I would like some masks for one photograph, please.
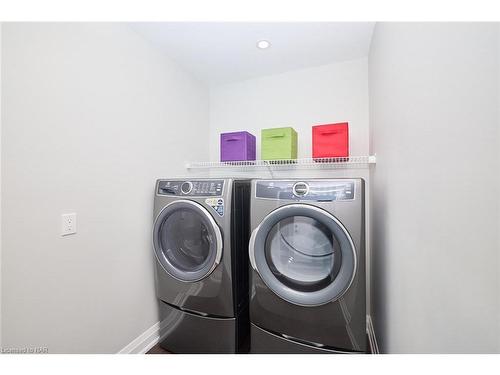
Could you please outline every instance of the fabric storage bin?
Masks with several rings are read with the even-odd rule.
[[[261,157],[263,160],[286,159],[297,159],[297,132],[291,127],[283,127],[281,128],[277,128],[263,129],[261,132]]]
[[[348,123],[342,123],[331,124],[312,126],[312,137],[313,143],[312,148],[313,158],[347,157],[349,156],[349,146]]]
[[[237,132],[221,133],[220,138],[220,161],[239,161],[256,160],[256,140],[255,136],[245,131]]]

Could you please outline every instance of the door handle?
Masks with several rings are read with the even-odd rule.
[[[249,242],[249,257],[250,263],[253,269],[258,272],[255,259],[255,242],[256,236],[260,226],[257,227],[257,228],[252,231]]]

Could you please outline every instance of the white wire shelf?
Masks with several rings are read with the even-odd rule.
[[[262,169],[271,169],[275,170],[292,169],[327,169],[366,168],[370,165],[376,163],[376,155],[369,156],[357,156],[326,158],[307,158],[280,160],[266,160],[244,161],[216,162],[190,162],[186,164],[186,169],[239,169],[243,170]]]

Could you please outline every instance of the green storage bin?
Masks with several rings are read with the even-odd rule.
[[[279,128],[262,129],[261,134],[261,156],[262,160],[291,159],[297,159],[297,132],[291,127],[283,127]]]

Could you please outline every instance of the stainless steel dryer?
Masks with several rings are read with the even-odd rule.
[[[154,209],[153,244],[156,261],[156,290],[160,303],[161,327],[161,346],[169,351],[177,353],[231,353],[248,351],[248,258],[247,253],[248,229],[249,181],[226,179],[198,179],[194,180],[162,179],[156,182]]]
[[[365,238],[364,181],[360,179],[313,179],[309,180],[252,180],[251,215],[251,235],[249,247],[251,270],[250,319],[251,323],[251,353],[349,353],[366,351]]]

